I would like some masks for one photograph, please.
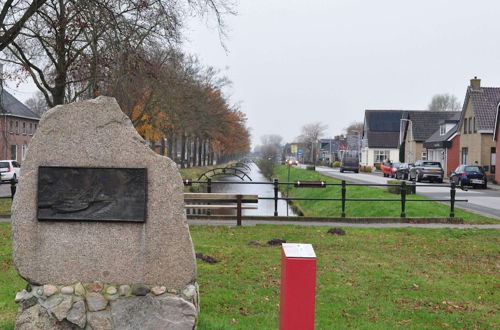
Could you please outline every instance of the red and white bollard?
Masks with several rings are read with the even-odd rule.
[[[315,313],[316,279],[316,256],[313,248],[311,244],[284,243],[282,246],[281,288],[280,317],[280,330],[303,330],[314,329]]]

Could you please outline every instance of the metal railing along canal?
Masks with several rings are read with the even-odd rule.
[[[401,205],[401,210],[400,217],[406,218],[406,204],[414,202],[446,202],[450,204],[450,218],[455,217],[455,202],[469,202],[465,199],[456,199],[456,186],[453,182],[449,185],[437,184],[408,184],[404,180],[399,184],[349,183],[343,180],[339,183],[331,183],[324,181],[305,181],[299,180],[292,182],[281,182],[277,179],[259,182],[253,181],[212,181],[210,178],[205,181],[196,181],[189,179],[183,179],[184,186],[189,186],[196,184],[205,185],[207,193],[211,193],[213,185],[218,184],[232,184],[255,185],[273,185],[274,189],[274,197],[268,197],[258,196],[259,200],[274,200],[274,216],[278,216],[278,201],[283,200],[288,202],[293,201],[310,201],[341,202],[341,217],[346,217],[346,202],[399,202]],[[340,186],[340,197],[324,198],[296,197],[279,197],[279,190],[280,186],[293,186],[296,188],[324,188],[334,186]],[[348,187],[357,187],[355,186],[374,187],[398,187],[399,191],[399,198],[355,198],[347,197],[347,193]],[[424,199],[419,199],[407,198],[408,189],[415,191],[417,187],[430,187],[449,188],[449,198],[438,199],[434,198]]]

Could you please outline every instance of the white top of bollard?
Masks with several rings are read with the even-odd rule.
[[[311,244],[289,243],[283,243],[282,246],[283,251],[285,256],[287,257],[294,258],[316,258],[316,255],[312,245]]]

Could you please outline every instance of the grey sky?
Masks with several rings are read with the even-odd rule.
[[[234,82],[231,92],[233,100],[242,100],[242,109],[248,116],[254,142],[259,143],[260,135],[273,133],[282,135],[288,142],[300,134],[302,124],[317,121],[329,124],[327,135],[338,135],[351,121],[363,121],[364,109],[425,109],[435,93],[453,93],[462,101],[469,79],[477,75],[485,86],[500,86],[500,1],[424,0],[415,1],[399,0],[362,1],[358,0],[323,1],[273,0],[241,0],[238,7],[238,15],[228,20],[230,38],[226,43],[229,50],[227,55],[219,45],[217,31],[208,29],[202,24],[191,24],[189,50],[200,55],[204,62],[222,68],[227,67],[226,73]]]
[[[311,0],[240,0],[238,6],[238,15],[227,20],[230,38],[226,42],[229,54],[221,47],[217,31],[195,20],[191,23],[187,35],[190,40],[185,47],[186,51],[198,54],[204,63],[221,68],[234,83],[229,92],[233,101],[241,101],[242,110],[247,114],[255,143],[259,143],[261,134],[281,134],[287,142],[299,135],[302,124],[319,121],[329,125],[327,136],[338,135],[351,121],[362,121],[364,109],[425,109],[435,93],[452,93],[462,101],[470,78],[477,75],[485,86],[500,86],[500,1],[426,0],[413,1],[403,0],[333,0],[329,1]],[[11,87],[20,91],[15,95],[23,100],[29,97],[29,87],[14,87],[11,83]]]

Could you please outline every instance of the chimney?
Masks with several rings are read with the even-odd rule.
[[[471,79],[470,81],[470,85],[473,90],[479,90],[481,86],[480,85],[481,79],[478,79],[475,75],[474,79]]]

